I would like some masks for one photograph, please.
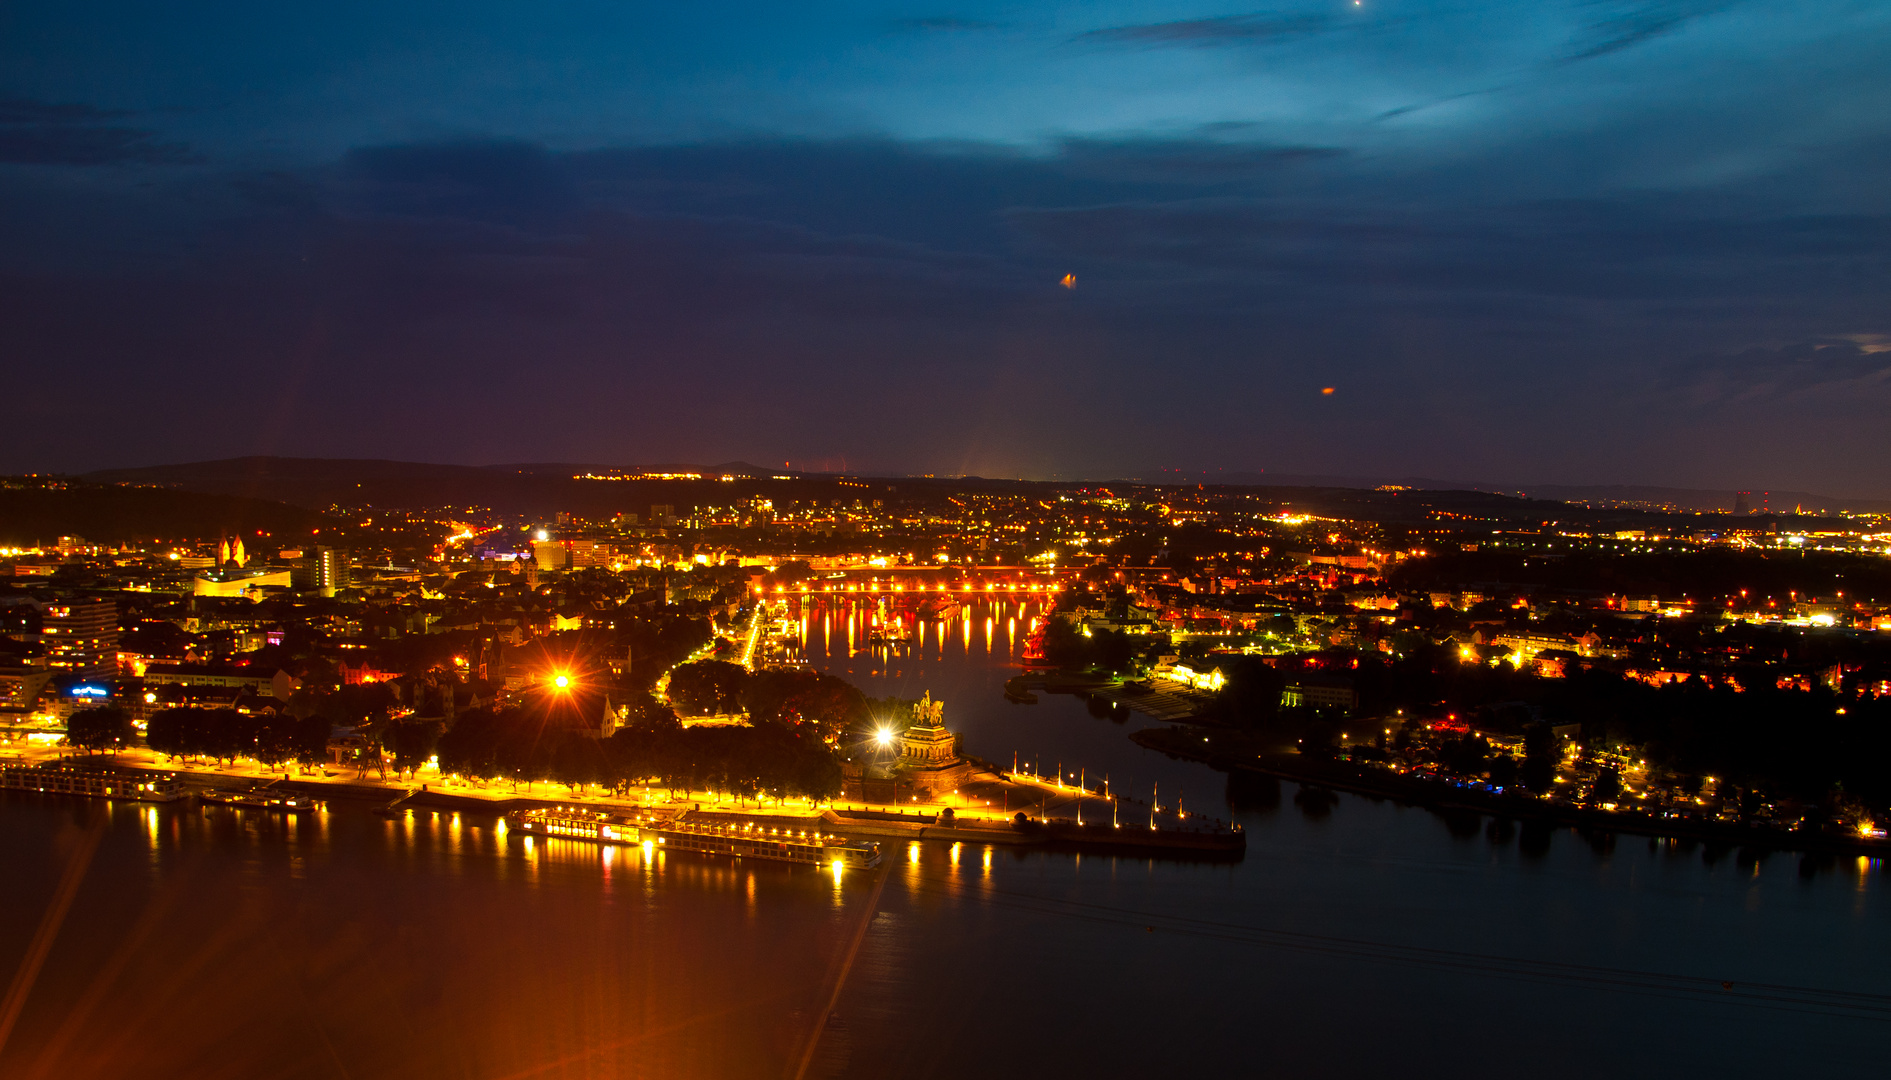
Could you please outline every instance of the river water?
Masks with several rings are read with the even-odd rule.
[[[9,794],[0,797],[0,853],[5,859],[0,970],[14,972],[54,909],[65,913],[0,1058],[0,1077],[787,1077],[858,932],[860,945],[805,1075],[872,1078],[1034,1074],[1362,1076],[1798,1075],[1829,1067],[1873,1069],[1891,1016],[1890,935],[1883,868],[1852,860],[1753,859],[1639,838],[1530,833],[1360,798],[1300,799],[1293,784],[1244,783],[1137,748],[1125,736],[1144,721],[1098,719],[1070,696],[1011,706],[999,694],[1035,610],[992,602],[935,627],[909,655],[862,651],[871,607],[809,613],[808,658],[877,696],[934,694],[973,754],[1108,775],[1116,790],[1182,798],[1189,810],[1241,821],[1250,833],[1244,860],[1218,864],[931,845],[894,849],[880,892],[871,874],[830,874],[504,836],[489,817],[423,814],[391,822],[348,807],[298,822],[224,808],[114,805]],[[62,873],[90,851],[67,906],[58,903]]]

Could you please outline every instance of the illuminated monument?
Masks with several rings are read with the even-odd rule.
[[[960,756],[958,738],[945,728],[943,722],[943,703],[931,699],[929,692],[914,707],[914,720],[902,736],[898,772],[904,786],[909,786],[913,795],[922,800],[940,799],[954,794],[973,775],[973,766]]]
[[[932,700],[929,691],[921,701],[914,703],[912,722],[898,738],[898,757],[889,757],[891,734],[885,727],[871,744],[883,748],[860,759],[849,758],[842,766],[844,799],[871,803],[896,804],[945,799],[957,792],[974,775],[974,765],[960,757],[958,737],[943,726],[943,703]]]
[[[957,760],[956,739],[943,725],[943,702],[933,702],[928,691],[924,698],[914,705],[914,721],[901,737],[900,765],[912,768],[925,768],[951,764]]]

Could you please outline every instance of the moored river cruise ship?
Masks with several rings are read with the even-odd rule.
[[[879,845],[806,828],[726,820],[692,820],[687,813],[673,816],[611,814],[588,810],[559,808],[515,811],[506,815],[508,826],[529,835],[577,839],[601,843],[644,847],[648,850],[686,851],[774,861],[827,868],[864,869],[876,866],[882,861]]]
[[[147,772],[137,770],[62,761],[38,765],[10,764],[0,767],[0,788],[54,794],[63,794],[151,802],[168,802],[183,799],[187,793],[183,783],[174,774]]]

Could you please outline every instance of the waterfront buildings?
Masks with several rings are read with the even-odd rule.
[[[938,624],[1005,604],[1034,668],[1110,685],[1107,707],[1170,721],[1239,697],[1244,708],[1346,722],[1387,712],[1386,672],[1401,664],[1455,664],[1426,708],[1483,680],[1514,699],[1555,697],[1549,682],[1611,680],[1648,689],[1788,693],[1846,710],[1891,694],[1891,589],[1883,584],[1891,527],[1868,515],[1807,519],[1574,506],[1467,492],[1342,492],[1165,485],[1056,485],[907,478],[720,476],[667,470],[628,478],[562,477],[593,509],[512,515],[464,508],[352,507],[324,518],[319,534],[250,538],[283,566],[236,566],[237,545],[216,535],[160,544],[22,551],[0,556],[0,718],[54,722],[96,690],[140,719],[176,705],[306,710],[324,701],[352,722],[372,717],[451,730],[465,714],[543,704],[556,729],[597,742],[663,720],[662,674],[681,662],[723,656],[750,673],[797,670],[809,621],[845,611],[866,618],[854,648],[899,654],[937,641]],[[879,755],[857,755],[842,779],[851,798],[938,798],[962,786],[960,749],[931,698]],[[562,669],[576,680],[560,695],[545,680]],[[742,726],[745,712],[724,704],[722,720]]]

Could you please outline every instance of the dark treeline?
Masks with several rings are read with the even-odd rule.
[[[156,712],[147,722],[146,741],[152,750],[177,759],[204,759],[233,762],[239,757],[252,757],[271,768],[292,761],[310,765],[325,759],[330,731],[330,721],[319,715],[300,718],[285,712],[248,715],[229,709],[179,708]]]
[[[602,741],[554,723],[544,710],[517,707],[496,712],[482,709],[462,714],[435,744],[442,772],[474,778],[510,780],[515,783],[556,782],[573,786],[599,784],[619,790],[646,783],[676,791],[713,791],[741,798],[805,796],[825,801],[840,792],[839,761],[814,724],[787,724],[764,720],[751,725],[686,727],[665,709],[636,710],[631,722]]]
[[[73,713],[68,720],[67,745],[89,752],[114,752],[131,744],[135,736],[135,731],[130,715],[121,708],[108,706],[79,710]]]
[[[1637,748],[1652,765],[1682,778],[1715,777],[1814,804],[1852,797],[1877,808],[1891,805],[1891,780],[1880,764],[1891,754],[1891,701],[1818,687],[1811,691],[1778,688],[1770,681],[1753,677],[1742,691],[1696,679],[1655,687],[1607,670],[1572,669],[1567,678],[1545,678],[1507,664],[1463,663],[1454,647],[1426,646],[1398,659],[1339,651],[1295,657],[1287,666],[1349,678],[1359,695],[1359,715],[1366,717],[1442,718],[1451,714],[1481,730],[1541,739],[1552,725],[1580,724],[1581,742],[1593,749]],[[1218,704],[1221,718],[1245,727],[1276,731],[1287,744],[1302,738],[1313,749],[1363,722],[1342,714],[1279,708],[1279,688],[1303,674],[1271,669],[1254,657],[1217,657],[1229,682]],[[1484,771],[1473,761],[1463,772]]]
[[[868,701],[857,688],[835,676],[807,670],[765,670],[751,673],[727,661],[705,660],[679,666],[672,672],[667,694],[679,713],[689,716],[744,713],[755,723],[813,724],[824,738],[834,738],[844,731],[865,726],[869,715]]]
[[[1046,619],[1042,631],[1042,648],[1045,659],[1060,668],[1073,671],[1098,670],[1109,672],[1123,672],[1132,670],[1141,650],[1148,642],[1119,631],[1103,628],[1093,628],[1087,637],[1072,621],[1054,615]]]
[[[1672,600],[1685,595],[1704,600],[1734,596],[1744,589],[1754,596],[1785,598],[1793,592],[1829,598],[1841,592],[1850,599],[1883,601],[1891,598],[1891,565],[1879,557],[1831,552],[1711,548],[1694,551],[1593,554],[1574,552],[1553,560],[1514,551],[1443,552],[1400,564],[1389,580],[1395,588],[1419,590],[1492,583],[1560,589],[1658,595]]]

